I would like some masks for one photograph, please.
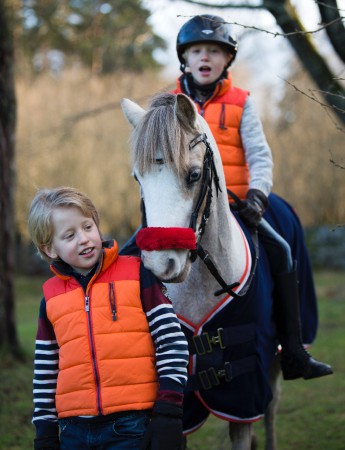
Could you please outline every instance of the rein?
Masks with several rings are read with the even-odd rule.
[[[205,230],[210,215],[212,198],[212,183],[214,182],[216,190],[217,196],[221,190],[219,182],[219,178],[214,161],[212,149],[205,133],[201,133],[189,142],[189,150],[191,150],[202,141],[205,145],[206,149],[203,164],[203,174],[200,191],[195,206],[194,210],[191,215],[189,228],[171,228],[147,227],[144,200],[141,201],[142,215],[142,227],[136,235],[136,241],[139,248],[147,251],[177,248],[190,249],[190,259],[192,263],[199,257],[203,262],[211,274],[222,287],[213,294],[216,296],[227,293],[236,298],[242,297],[248,290],[254,275],[256,266],[257,258],[250,275],[246,283],[240,293],[236,293],[232,290],[239,286],[239,282],[228,284],[226,283],[209,254],[205,251],[200,242]],[[197,230],[197,221],[202,205],[205,201],[205,205],[202,214],[200,224]],[[197,233],[199,242],[196,242],[195,232]]]

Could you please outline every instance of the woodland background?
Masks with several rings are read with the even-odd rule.
[[[138,186],[131,176],[129,147],[128,143],[130,128],[123,116],[120,106],[121,98],[126,97],[139,101],[144,107],[151,94],[174,87],[174,80],[161,79],[157,73],[130,74],[123,72],[93,78],[86,69],[69,68],[56,79],[47,72],[33,78],[23,75],[17,78],[18,116],[16,165],[17,169],[17,188],[16,207],[18,230],[22,237],[27,237],[26,222],[28,206],[37,189],[45,186],[72,185],[84,191],[93,199],[101,214],[103,231],[123,239],[138,227],[140,219]],[[278,117],[263,116],[264,127],[274,157],[274,191],[285,198],[295,206],[304,225],[337,224],[345,221],[345,172],[330,161],[342,162],[344,158],[344,136],[325,115],[324,110],[297,91],[288,90],[279,106],[281,112]],[[312,86],[310,79],[304,74],[296,62],[296,71],[289,81],[307,90]],[[234,82],[245,87],[245,67],[233,67]]]
[[[144,1],[119,1],[109,12],[104,5],[111,7],[111,3],[91,1],[75,2],[42,2],[45,8],[37,2],[22,2],[35,7],[24,9],[22,14],[29,23],[39,20],[38,25],[24,30],[17,27],[15,84],[17,97],[16,166],[16,230],[21,242],[27,242],[26,218],[29,204],[37,189],[45,186],[72,185],[84,191],[93,199],[101,214],[103,233],[115,236],[121,241],[131,234],[140,222],[138,188],[131,176],[128,139],[130,129],[121,113],[120,102],[123,97],[131,98],[144,106],[154,93],[174,87],[176,76],[167,76],[152,55],[152,48],[156,46],[163,52],[167,45],[145,24],[151,12],[143,7]],[[274,159],[274,192],[282,196],[296,208],[304,226],[327,225],[334,226],[345,222],[344,140],[344,131],[334,116],[309,96],[318,89],[304,69],[299,59],[291,52],[284,64],[289,66],[288,78],[283,81],[278,101],[275,90],[267,83],[260,83],[249,59],[240,58],[242,41],[250,39],[253,47],[259,31],[251,30],[254,38],[243,33],[239,40],[239,54],[232,70],[235,84],[250,90],[259,110]],[[77,32],[75,24],[67,29],[62,28],[62,18],[75,15],[74,22],[83,21]],[[55,58],[51,48],[55,45],[60,49]],[[130,42],[140,43],[138,48],[131,50]],[[329,61],[336,60],[336,55],[329,53]],[[343,66],[339,65],[338,74],[341,79]],[[102,14],[93,14],[98,3],[99,10]],[[267,67],[263,64],[260,70],[265,74]],[[252,55],[252,59],[259,58],[267,55]],[[286,43],[280,37],[282,50]],[[59,60],[64,53],[63,65]],[[56,8],[58,3],[65,8]],[[262,53],[270,52],[259,48]]]

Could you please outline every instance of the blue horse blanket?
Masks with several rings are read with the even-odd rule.
[[[214,313],[196,326],[179,317],[184,331],[190,343],[189,381],[184,398],[184,415],[183,419],[184,433],[188,434],[199,428],[207,418],[210,412],[224,420],[240,422],[254,422],[262,418],[272,396],[268,378],[268,370],[277,349],[277,341],[272,306],[273,281],[271,276],[268,258],[263,245],[259,242],[259,259],[255,274],[249,289],[244,296],[237,298],[230,297],[221,299]],[[309,258],[304,239],[302,226],[293,208],[279,196],[271,194],[269,198],[270,205],[265,214],[266,219],[290,244],[293,257],[298,263],[299,288],[303,329],[303,339],[305,343],[311,343],[315,337],[317,329],[317,308],[315,291]],[[247,238],[253,258],[255,258],[255,248],[250,234],[236,213],[234,213]]]

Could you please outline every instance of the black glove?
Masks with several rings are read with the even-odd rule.
[[[35,438],[34,441],[34,450],[59,450],[60,448],[59,436],[49,436],[47,437],[39,438]]]
[[[242,203],[244,204],[243,208],[239,209],[238,213],[240,217],[247,226],[252,227],[257,227],[261,219],[264,212],[268,205],[268,199],[262,191],[255,189],[250,189],[247,194],[247,199]]]
[[[182,445],[182,407],[179,406],[173,403],[161,401],[157,401],[154,406],[151,421],[144,436],[141,450],[180,450]]]

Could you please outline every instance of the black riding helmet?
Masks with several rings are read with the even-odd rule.
[[[206,14],[195,16],[183,25],[178,33],[176,45],[177,53],[179,59],[181,63],[181,69],[183,73],[186,65],[183,55],[184,52],[187,47],[193,44],[208,42],[212,42],[224,45],[229,52],[234,56],[228,65],[228,68],[234,60],[237,52],[237,42],[229,24],[226,23],[222,17]]]

